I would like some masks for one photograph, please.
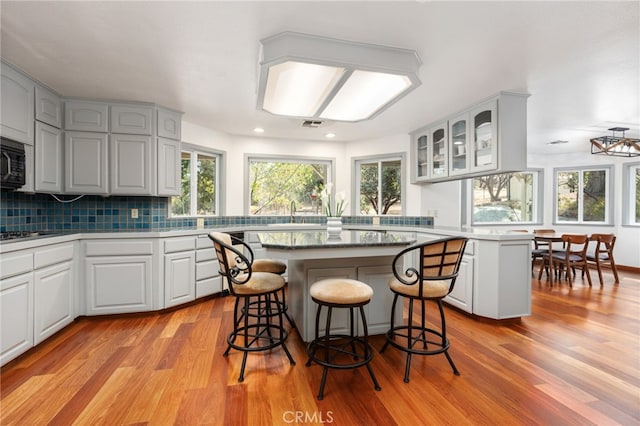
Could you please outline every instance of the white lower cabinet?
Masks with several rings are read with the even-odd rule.
[[[86,289],[86,300],[85,307],[87,315],[96,315],[120,313],[148,311],[156,309],[153,298],[153,273],[154,253],[153,242],[149,240],[124,241],[120,239],[112,240],[94,240],[84,242],[84,274]]]
[[[0,365],[3,365],[29,349],[33,346],[33,326],[34,322],[33,315],[33,272],[26,273],[2,280],[0,284],[0,304],[1,336],[0,343],[1,347],[0,360]]]
[[[195,300],[195,272],[196,266],[195,259],[196,237],[182,237],[180,238],[170,238],[164,240],[164,306],[165,308],[181,304]]]
[[[469,313],[473,313],[474,266],[475,260],[474,255],[476,241],[469,240],[467,244],[461,263],[458,276],[452,291],[444,300],[447,303]]]
[[[222,292],[222,279],[219,274],[219,267],[214,248],[212,242],[207,235],[199,235],[196,241],[196,255],[195,259],[196,263],[195,290],[195,297],[198,298],[217,293]]]
[[[73,321],[74,317],[73,272],[73,264],[70,260],[63,263],[38,270],[34,272],[34,287],[35,297],[34,344],[38,344]]]

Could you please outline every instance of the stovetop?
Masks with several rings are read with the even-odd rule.
[[[7,232],[0,232],[0,241],[17,240],[23,240],[29,238],[34,238],[47,236],[58,235],[51,231],[11,231]]]

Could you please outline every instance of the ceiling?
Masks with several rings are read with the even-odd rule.
[[[369,2],[333,1],[263,2],[111,2],[1,1],[1,56],[64,96],[153,102],[185,112],[184,120],[235,135],[252,135],[256,125],[266,129],[262,137],[296,140],[323,140],[326,132],[334,132],[338,141],[375,139],[408,132],[450,114],[502,90],[528,93],[528,150],[531,155],[589,151],[588,138],[611,133],[606,130],[614,126],[631,127],[626,136],[640,137],[640,2],[480,2],[395,1]],[[301,128],[302,120],[273,116],[256,108],[260,40],[285,30],[416,50],[423,63],[419,73],[422,85],[372,120],[358,123],[327,122],[317,129]],[[569,140],[565,145],[548,145],[553,140]]]

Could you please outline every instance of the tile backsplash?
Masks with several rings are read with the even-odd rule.
[[[106,197],[87,195],[72,202],[64,201],[75,200],[77,196],[58,196],[63,202],[58,201],[48,194],[28,194],[20,192],[1,191],[0,196],[0,232],[15,231],[98,232],[164,231],[174,229],[185,229],[196,228],[196,218],[172,218],[168,216],[170,198],[146,197]],[[289,222],[289,216],[223,216],[205,218],[205,227],[237,225],[254,225]],[[380,225],[433,226],[432,217],[417,216],[381,216]],[[372,217],[364,216],[349,216],[343,218],[344,224],[372,224]],[[299,216],[297,220],[309,223],[324,223],[327,219],[323,216]],[[138,218],[131,218],[131,209],[138,209]]]

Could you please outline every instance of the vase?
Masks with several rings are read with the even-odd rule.
[[[331,216],[327,218],[327,232],[329,237],[339,237],[341,233],[342,229],[342,218],[339,216]]]

